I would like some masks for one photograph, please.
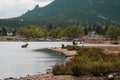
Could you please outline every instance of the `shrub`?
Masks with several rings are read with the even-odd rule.
[[[119,53],[118,55],[108,55],[104,54],[104,50],[99,48],[83,47],[79,47],[73,46],[75,47],[71,46],[67,46],[67,48],[69,48],[71,50],[77,50],[78,54],[74,56],[71,60],[67,62],[63,65],[56,65],[53,69],[53,74],[71,74],[75,76],[86,75],[87,73],[87,75],[91,74],[97,76],[103,76],[111,72],[114,72],[119,71],[120,67],[120,57]]]
[[[82,73],[81,69],[79,64],[74,64],[71,68],[72,72],[74,76],[80,76]]]
[[[113,66],[111,63],[102,61],[97,61],[99,62],[94,62],[92,63],[92,67],[90,71],[90,73],[94,75],[95,76],[103,76],[109,73],[109,71],[110,73]]]
[[[78,50],[80,48],[78,46],[74,46],[68,45],[67,48],[67,50],[71,50],[69,51],[74,50]]]
[[[61,75],[65,74],[64,64],[63,66],[63,64],[59,65],[61,64],[57,64],[53,67],[52,72],[54,75]]]
[[[62,64],[56,64],[52,69],[52,73],[55,75],[71,75],[72,74],[70,70],[68,69],[70,68],[68,68]]]

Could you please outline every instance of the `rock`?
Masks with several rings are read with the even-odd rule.
[[[114,75],[110,74],[109,76],[108,74],[108,78],[107,76],[108,80],[114,80]]]
[[[3,79],[5,80],[18,80],[16,78],[10,77],[8,78]]]

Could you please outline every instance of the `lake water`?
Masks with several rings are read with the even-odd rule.
[[[46,69],[51,69],[53,65],[55,65],[57,63],[63,63],[65,60],[63,55],[57,54],[55,52],[41,51],[33,51],[35,50],[45,48],[57,47],[61,47],[61,44],[63,43],[65,45],[72,45],[72,42],[33,42],[28,42],[29,44],[28,48],[21,48],[21,45],[26,43],[24,42],[0,42],[0,78],[3,79],[1,78],[12,77],[19,77],[23,76],[23,77],[29,74],[32,75],[34,75],[38,73],[44,73],[48,70]],[[81,45],[88,46],[117,46],[115,45],[93,44],[79,44],[79,46],[83,46]],[[117,45],[118,46],[120,46],[120,45]]]
[[[65,60],[63,55],[57,54],[54,52],[35,51],[33,50],[45,48],[57,47],[61,47],[61,44],[64,43],[65,45],[70,44],[72,43],[68,42],[28,42],[29,44],[28,48],[21,48],[21,45],[26,43],[24,42],[0,42],[0,78],[12,77],[16,77],[25,76],[28,74],[33,75],[39,73],[37,72],[41,73],[45,73],[47,69],[53,68],[51,67],[57,63],[63,63]]]

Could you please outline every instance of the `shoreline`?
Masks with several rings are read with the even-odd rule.
[[[57,75],[57,76],[52,74],[52,72],[51,71],[47,71],[47,72],[42,74],[42,72],[40,75],[40,73],[33,75],[29,75],[22,77],[17,78],[11,77],[5,78],[5,80],[66,80],[64,79],[69,80],[75,80],[73,79],[78,77],[74,77],[70,75]],[[59,47],[55,48],[57,47],[54,48],[46,48],[49,50],[55,51],[59,53],[57,54],[61,53],[66,56],[67,59],[65,60],[70,60],[68,59],[75,55],[78,53],[75,51],[69,51],[66,49],[62,49]]]
[[[87,76],[84,76],[76,77],[69,75],[56,75],[58,76],[51,74],[53,73],[45,73],[47,74],[42,74],[32,75],[34,76],[29,75],[25,77],[15,78],[9,78],[5,80],[98,80],[98,79],[100,80],[104,80],[105,79],[105,76],[104,79],[103,78],[103,77]]]
[[[85,76],[87,75],[84,76],[76,77],[69,75],[57,75],[57,76],[52,74],[52,72],[47,72],[44,74],[39,74],[39,73],[35,75],[27,75],[26,77],[14,78],[11,80],[99,80],[97,79],[102,80],[106,79],[107,76],[102,77],[90,76]],[[69,51],[66,49],[62,49],[58,47],[54,47],[56,48],[49,48],[49,50],[56,51],[62,53],[67,56],[69,56],[66,58],[70,59],[68,58],[71,57],[77,54],[77,52],[75,51]],[[118,46],[108,46],[110,47],[104,46],[93,46],[92,47],[106,48],[107,49],[108,48],[110,50],[116,49],[115,50],[118,48],[118,51],[120,47]],[[10,80],[10,78],[6,78],[5,80]],[[92,46],[90,46],[86,46],[89,47],[91,47]]]
[[[75,51],[68,51],[67,49],[63,49],[59,47],[54,47],[56,48],[50,48],[50,50],[55,51],[62,53],[67,57],[71,57],[77,54],[77,52]]]
[[[17,36],[0,36],[0,42],[71,42],[74,40],[63,40],[51,39],[46,40],[48,39],[45,40],[45,39],[42,40],[30,39]],[[91,37],[90,39],[88,38],[89,39],[85,39],[85,41],[81,43],[90,44],[114,44],[112,43],[117,42],[119,44],[120,44],[120,40],[116,41],[117,40],[106,40],[102,39],[104,40],[99,39],[93,40],[95,39]],[[78,41],[77,41],[78,44],[82,42]]]
[[[99,80],[97,79],[101,80],[105,80],[107,77],[108,76],[104,77],[100,77],[90,76],[85,76],[87,75],[77,77],[69,75],[56,75],[58,76],[51,74],[53,73],[47,73],[45,74],[41,74],[30,76],[30,75],[25,77],[21,77],[17,79],[18,78],[14,78],[11,80]],[[9,78],[8,80],[10,80]]]

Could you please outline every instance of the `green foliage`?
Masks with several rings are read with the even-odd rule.
[[[82,36],[83,35],[83,31],[81,27],[79,26],[69,26],[63,30],[61,34],[61,36],[70,38],[71,39],[78,38]]]
[[[74,48],[72,48],[70,49],[77,50],[78,54],[75,56],[69,61],[64,64],[64,67],[60,67],[63,69],[67,69],[64,71],[62,70],[57,68],[55,72],[57,73],[57,72],[61,73],[59,72],[64,73],[62,72],[66,73],[66,71],[70,73],[67,73],[75,76],[86,75],[91,75],[91,74],[95,76],[103,76],[111,72],[114,72],[119,71],[120,67],[119,64],[120,66],[120,56],[119,54],[117,55],[112,54],[108,55],[104,54],[104,50],[99,48],[83,47],[77,47],[76,49],[75,46],[73,46]],[[72,47],[72,46],[68,46],[68,47]],[[56,66],[59,67],[59,65]],[[54,66],[53,69],[54,71]]]
[[[4,26],[15,27],[19,27],[29,25],[41,26],[50,28],[47,30],[51,30],[52,29],[54,25],[60,26],[60,25],[64,26],[69,25],[88,24],[106,24],[104,25],[112,24],[116,24],[120,25],[120,15],[119,17],[120,12],[119,8],[120,6],[120,2],[119,0],[113,1],[115,0],[98,0],[92,1],[92,7],[88,0],[55,0],[50,4],[42,8],[38,7],[33,8],[33,10],[30,10],[21,16],[19,17],[8,19],[4,19],[0,20],[0,26]],[[101,28],[99,27],[100,29],[97,29],[98,32],[102,33],[101,30]],[[47,24],[52,24],[52,26],[50,25]]]
[[[42,29],[34,26],[30,26],[28,27],[23,27],[18,30],[18,34],[24,37],[29,38],[39,38],[45,36],[45,31]]]
[[[3,26],[5,27],[0,27],[0,36],[7,36],[8,34],[6,33],[10,32],[13,33],[12,30],[11,30],[7,27]]]
[[[49,32],[49,36],[55,38],[60,38],[60,33],[62,32],[62,28],[57,28],[55,29],[54,29]]]
[[[77,46],[68,45],[66,48],[68,48],[66,49],[70,51],[74,50],[78,50],[80,48]]]
[[[106,26],[101,25],[97,24],[95,25],[88,25],[84,27],[84,31],[86,36],[89,32],[95,31],[98,35],[105,35],[106,31]]]
[[[60,65],[58,64],[54,66],[52,72],[53,73],[55,74],[53,75],[63,75],[65,71],[63,67],[64,67],[64,65]],[[58,72],[58,70],[59,70],[59,71]]]
[[[108,0],[97,1],[99,0],[92,1],[92,4],[90,4],[91,3],[87,0],[55,0],[54,2],[49,5],[42,8],[37,8],[39,9],[34,8],[33,10],[27,12],[20,17],[23,18],[28,18],[28,19],[32,17],[33,20],[33,18],[36,19],[46,20],[44,21],[49,22],[61,24],[77,24],[78,22],[83,23],[104,23],[108,24],[106,23],[113,23],[111,24],[115,23],[110,20],[102,19],[104,18],[100,17],[105,15],[108,19],[109,17],[114,21],[115,21],[116,24],[118,21],[120,25],[119,18],[120,18],[119,15],[120,14],[119,7],[120,7],[119,0],[116,1],[112,0],[106,1]],[[111,4],[115,4],[113,5],[111,7]],[[90,5],[94,5],[92,6]],[[102,16],[99,16],[100,15]]]
[[[52,72],[54,75],[67,75],[72,73],[70,72],[68,67],[67,69],[63,64],[57,64],[53,67]]]
[[[76,63],[77,64],[73,64],[73,66],[71,68],[72,74],[75,76],[80,76],[82,71],[81,70],[80,65]]]
[[[83,35],[83,31],[81,27],[79,26],[68,26],[65,28],[59,28],[59,27],[50,31],[49,34],[50,37],[55,38],[59,38],[66,37],[72,39],[74,38],[78,38],[82,36]]]
[[[109,26],[107,30],[107,35],[111,38],[117,40],[120,35],[120,27],[114,26]]]
[[[2,27],[2,30],[0,32],[1,32],[1,36],[7,36],[7,32],[6,28]]]

